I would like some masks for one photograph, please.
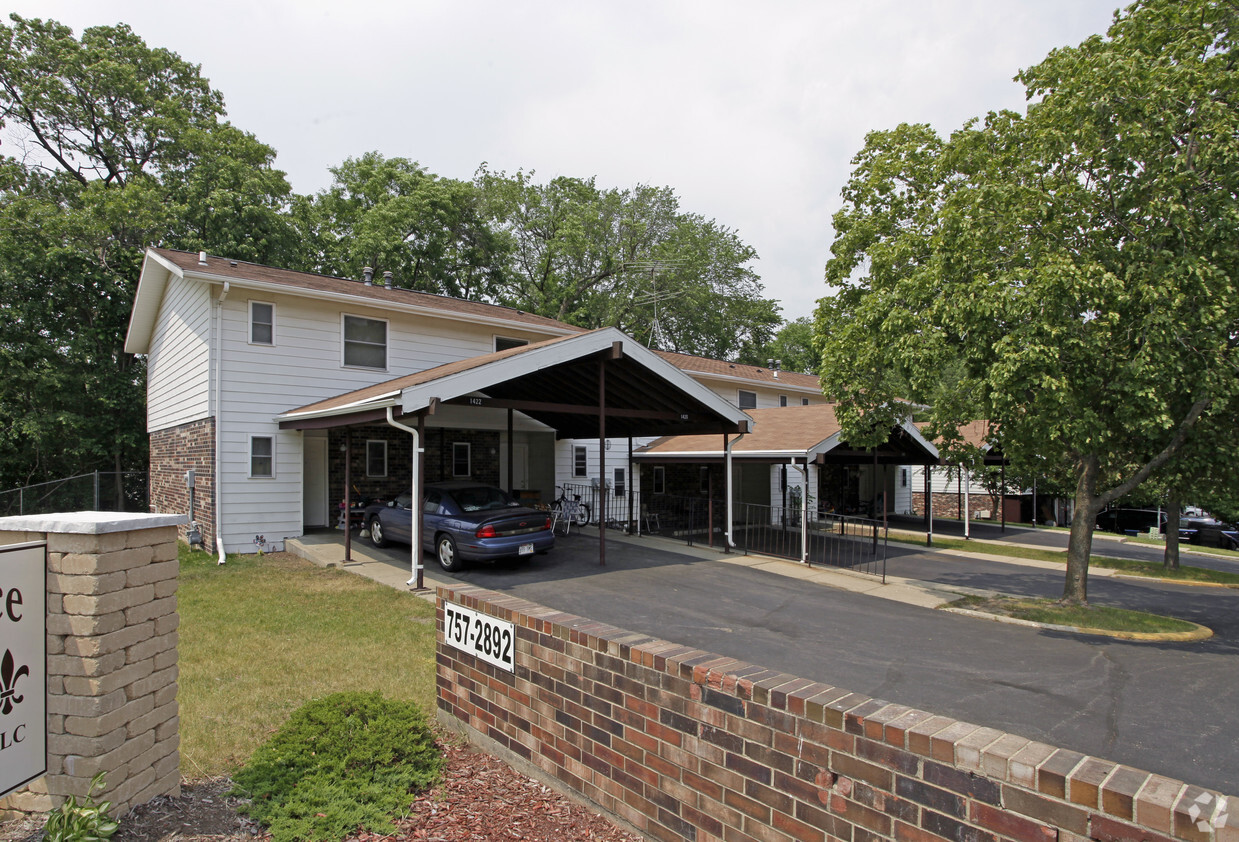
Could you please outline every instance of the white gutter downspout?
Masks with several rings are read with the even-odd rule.
[[[734,540],[733,495],[733,471],[732,450],[733,446],[745,437],[746,433],[741,433],[732,441],[725,436],[725,462],[726,514],[727,520],[726,539],[727,549],[730,550],[736,547]]]
[[[410,536],[411,540],[411,577],[405,585],[421,587],[422,582],[422,551],[420,532],[420,514],[422,491],[418,484],[418,470],[420,455],[423,451],[417,429],[397,422],[394,417],[393,407],[387,406],[387,421],[391,426],[409,433],[413,437],[412,458],[412,487]]]
[[[809,564],[809,549],[808,542],[809,530],[808,526],[809,504],[809,461],[808,454],[806,454],[803,469],[803,478],[804,476],[802,499],[802,563]]]
[[[963,513],[964,519],[964,535],[965,539],[970,539],[970,492],[971,478],[966,468],[961,463],[961,472],[963,476],[964,484],[964,509]]]
[[[223,482],[221,449],[222,437],[221,425],[222,421],[221,390],[223,357],[222,348],[223,304],[230,291],[230,284],[225,280],[216,303],[216,327],[215,338],[217,354],[215,373],[215,444],[214,449],[215,461],[214,480],[215,502],[215,534],[218,553],[217,565],[225,565],[226,557],[222,535],[222,486]]]

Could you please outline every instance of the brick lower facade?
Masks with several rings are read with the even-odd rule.
[[[506,595],[467,586],[439,589],[437,668],[438,718],[552,785],[581,796],[653,839],[704,842],[1068,842],[1138,840],[1150,842],[1239,842],[1239,809],[1225,815],[1227,800],[1194,786],[985,727],[965,723],[566,614]],[[444,601],[450,601],[515,624],[515,673],[507,672],[444,642]]]
[[[967,507],[970,517],[975,520],[1000,520],[999,496],[975,491],[968,496]],[[933,512],[935,518],[962,519],[965,506],[963,496],[953,491],[932,493]],[[912,515],[923,516],[925,509],[925,492],[912,492],[911,497]],[[1012,514],[1018,514],[1019,498],[1008,497],[1008,519],[1013,521]],[[1013,511],[1011,503],[1016,504]]]
[[[193,514],[193,519],[199,524],[206,547],[210,550],[215,546],[215,419],[213,417],[150,433],[149,505],[152,513],[190,514],[189,493],[185,477],[186,471],[192,469],[196,472]],[[178,526],[178,537],[185,541],[189,525]]]

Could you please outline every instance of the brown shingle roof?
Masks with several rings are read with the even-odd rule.
[[[205,274],[236,281],[256,281],[313,291],[362,297],[377,305],[388,304],[426,308],[455,314],[527,324],[531,327],[581,333],[584,329],[555,320],[511,308],[404,289],[386,289],[380,282],[368,287],[359,281],[276,268],[258,264],[207,255],[205,267],[200,264],[197,253],[160,248],[153,251],[185,272]]]
[[[812,405],[746,410],[754,422],[754,430],[735,443],[732,449],[733,454],[762,452],[805,453],[840,431],[840,427],[832,404]],[[661,438],[641,449],[639,453],[720,453],[723,449],[722,437],[718,435],[682,435]]]
[[[687,372],[738,378],[759,382],[769,386],[777,386],[781,385],[820,392],[820,384],[817,376],[779,370],[778,375],[766,368],[738,363],[734,363],[667,351],[655,351],[661,356],[677,367]]]

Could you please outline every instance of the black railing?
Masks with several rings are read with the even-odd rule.
[[[95,472],[8,490],[0,492],[0,515],[23,515],[90,510],[107,511],[144,512],[149,511],[148,478],[145,471],[125,472]]]
[[[808,563],[843,568],[881,577],[884,583],[887,551],[887,528],[883,522],[866,518],[809,512],[807,525],[802,527],[803,509],[746,503],[732,505],[734,551],[783,557],[799,561],[807,558]],[[722,499],[660,495],[650,498],[640,508],[640,532],[679,539],[690,545],[726,546],[726,506]],[[803,552],[806,536],[808,553]]]

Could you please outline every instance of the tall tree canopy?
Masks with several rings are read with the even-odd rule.
[[[1231,413],[1239,391],[1239,296],[1235,295],[1239,258],[1239,75],[1233,50],[1238,9],[1224,0],[1142,0],[1117,16],[1107,35],[1054,51],[1042,63],[1018,75],[1031,101],[1025,113],[992,113],[943,140],[923,125],[870,134],[844,194],[826,279],[840,290],[821,303],[814,328],[826,393],[843,401],[842,419],[857,438],[883,429],[899,412],[899,399],[933,396],[933,430],[950,441],[961,423],[987,417],[1018,472],[1050,475],[1076,490],[1064,600],[1084,602],[1094,519],[1100,508],[1128,493],[1192,442],[1226,429],[1210,420]]]
[[[16,138],[16,153],[0,156],[0,415],[7,421],[0,431],[0,487],[94,470],[142,469],[146,458],[144,364],[122,350],[143,248],[153,242],[191,249],[206,249],[255,260],[285,260],[296,242],[283,211],[290,193],[283,174],[271,168],[275,151],[223,121],[223,100],[193,66],[167,50],[150,48],[125,25],[88,28],[78,40],[63,24],[11,15],[11,25],[0,24],[0,121]]]
[[[711,220],[680,210],[678,198],[670,188],[641,185],[631,189],[599,188],[593,179],[559,177],[539,185],[530,173],[498,174],[482,167],[476,180],[494,224],[510,239],[512,252],[507,283],[497,297],[501,303],[587,327],[615,326],[656,347],[727,359],[753,357],[780,324],[776,303],[762,298],[762,287],[751,265],[758,255],[732,231]]]

